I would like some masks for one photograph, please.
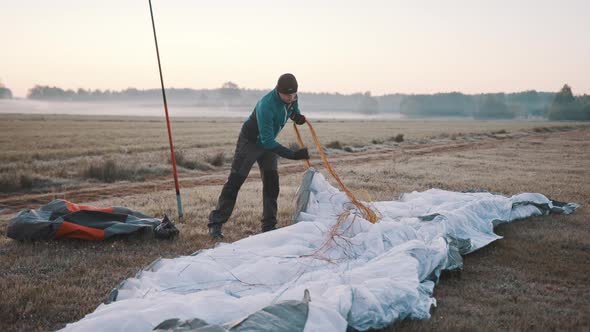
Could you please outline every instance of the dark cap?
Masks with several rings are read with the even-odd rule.
[[[291,94],[296,93],[298,88],[298,84],[296,79],[294,75],[289,73],[287,73],[280,76],[277,83],[277,88],[278,92],[285,94]]]

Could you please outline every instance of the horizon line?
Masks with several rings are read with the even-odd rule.
[[[374,94],[369,90],[360,91],[348,93],[344,93],[336,91],[300,91],[297,93],[308,94],[326,94],[348,96],[363,94],[367,92],[371,93],[371,97],[382,97],[396,95],[427,95],[446,94],[459,93],[465,95],[505,94],[511,94],[527,92],[548,93],[557,93],[562,88],[560,88],[555,91],[546,91],[531,89],[508,91],[501,91],[468,93],[456,90],[452,91],[424,92],[392,92],[381,94]],[[108,91],[115,92],[120,92],[131,89],[135,89],[139,91],[160,90],[162,89],[160,87],[150,88],[137,88],[132,86],[118,90],[108,88],[104,89],[96,88],[85,88],[81,87],[75,88],[63,88],[56,85],[48,85],[36,84],[27,91],[29,91],[36,86],[42,86],[61,89],[65,91],[71,90],[76,92],[80,89],[91,92],[98,90],[102,92]],[[166,90],[219,90],[223,87],[207,88],[181,87],[166,87]],[[263,91],[270,91],[275,88],[256,88],[240,87],[239,85],[238,90]],[[13,95],[13,99],[28,99],[27,96],[17,95]],[[574,93],[574,96],[583,96],[588,94],[584,93]],[[568,85],[572,90],[576,90],[570,85],[566,83],[561,86]],[[3,87],[12,91],[9,86],[3,85]]]

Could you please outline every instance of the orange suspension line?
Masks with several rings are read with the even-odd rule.
[[[354,195],[344,184],[339,177],[336,172],[331,165],[327,157],[314,129],[308,119],[306,122],[309,127],[311,134],[317,149],[324,165],[329,172],[338,183],[340,187],[351,201],[362,213],[365,219],[375,224],[379,219],[376,213],[371,209],[356,199]],[[294,122],[293,125],[296,135],[298,143],[301,148],[304,148],[304,145],[301,136],[297,127]],[[309,160],[305,160],[307,168],[311,168],[311,164]]]

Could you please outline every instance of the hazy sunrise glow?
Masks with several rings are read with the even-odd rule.
[[[585,1],[299,1],[229,1],[153,0],[166,86],[180,88],[218,88],[225,81],[232,81],[246,88],[271,88],[282,72],[296,73],[302,91],[347,93],[370,90],[374,95],[390,93],[425,93],[458,91],[469,93],[529,90],[558,91],[565,82],[571,86],[576,94],[590,93],[590,45],[587,34],[590,29],[590,2]],[[159,88],[159,80],[149,12],[148,1],[2,0],[0,19],[3,35],[0,56],[0,81],[21,98],[36,84],[89,89]]]

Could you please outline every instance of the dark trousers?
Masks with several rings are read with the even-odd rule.
[[[239,190],[246,179],[254,163],[258,163],[263,184],[263,203],[262,226],[263,231],[269,230],[274,228],[277,222],[277,200],[279,193],[279,181],[277,155],[270,151],[258,147],[254,141],[249,140],[242,129],[238,139],[229,177],[224,185],[218,200],[217,206],[209,215],[209,226],[213,224],[224,224],[230,217],[234,208]]]

